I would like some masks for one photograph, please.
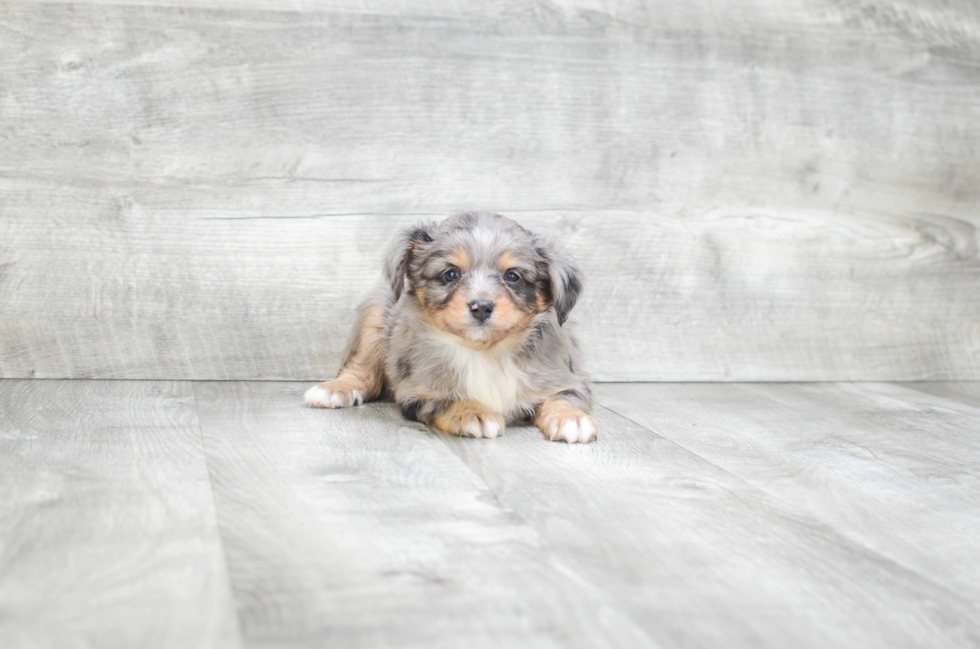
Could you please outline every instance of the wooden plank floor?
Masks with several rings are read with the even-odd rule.
[[[0,646],[5,649],[79,647],[235,647],[241,644],[215,513],[191,385],[183,382],[25,380],[0,382]]]
[[[0,391],[0,647],[776,647],[980,647],[980,388],[978,383],[832,384],[605,384],[596,386],[600,440],[589,446],[547,443],[533,428],[512,428],[499,440],[452,439],[403,420],[391,403],[340,411],[304,409],[298,383],[6,380]]]

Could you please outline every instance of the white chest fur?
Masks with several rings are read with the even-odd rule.
[[[489,408],[506,416],[515,410],[525,386],[525,376],[514,361],[510,351],[494,348],[487,350],[476,350],[465,346],[445,337],[440,338],[449,361],[459,378],[459,389],[466,397],[477,401]]]

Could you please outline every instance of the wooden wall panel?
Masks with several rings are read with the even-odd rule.
[[[626,380],[980,379],[980,276],[976,230],[980,216],[980,19],[971,2],[712,2],[696,5],[570,1],[555,3],[399,3],[380,9],[343,1],[285,5],[302,11],[272,11],[261,3],[163,2],[159,5],[4,3],[0,14],[0,376],[314,380],[333,374],[355,303],[377,278],[381,249],[396,226],[465,209],[494,209],[552,235],[582,263],[589,287],[576,317],[595,378]]]

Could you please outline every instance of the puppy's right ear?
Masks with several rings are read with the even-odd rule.
[[[536,249],[547,270],[548,279],[547,288],[558,319],[559,327],[566,322],[569,313],[574,306],[582,289],[582,284],[579,272],[571,262],[554,248],[548,245],[542,245],[540,243]]]
[[[385,279],[389,282],[396,301],[401,297],[409,265],[415,250],[421,244],[430,243],[433,239],[430,233],[433,228],[433,224],[422,224],[402,231],[390,249],[385,261],[384,270]]]

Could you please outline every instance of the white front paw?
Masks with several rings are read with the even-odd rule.
[[[502,423],[492,417],[478,418],[480,417],[472,417],[461,432],[465,436],[476,438],[496,438],[502,433],[503,429]]]
[[[549,422],[546,432],[548,439],[552,441],[564,441],[568,443],[585,443],[593,441],[597,435],[597,427],[593,419],[585,414],[577,417],[567,418],[556,418]]]
[[[307,405],[316,408],[342,408],[361,405],[364,401],[362,394],[359,390],[349,388],[345,386],[335,385],[336,381],[316,385],[307,390],[304,395],[304,400]]]

